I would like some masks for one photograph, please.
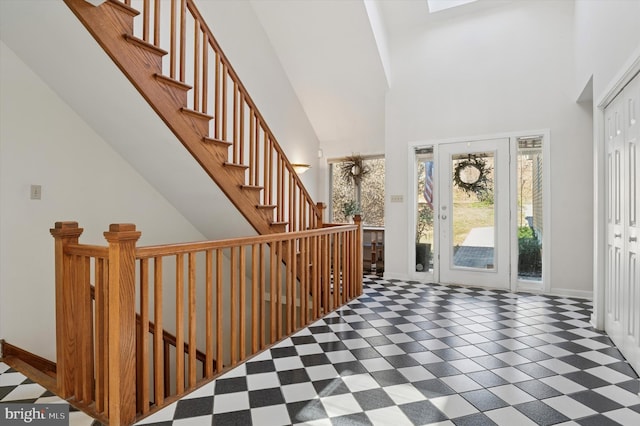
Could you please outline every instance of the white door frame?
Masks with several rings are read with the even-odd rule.
[[[604,110],[640,70],[640,47],[630,57],[615,76],[609,83],[604,91],[594,103],[594,129],[593,133],[594,171],[594,207],[594,255],[593,278],[593,298],[594,306],[591,321],[592,326],[600,331],[605,329],[605,295],[607,231],[606,206],[606,163],[605,115]]]
[[[415,187],[417,180],[417,170],[415,162],[415,151],[419,148],[433,147],[435,160],[439,154],[439,145],[443,144],[474,141],[509,138],[510,142],[510,179],[513,183],[517,178],[517,139],[539,135],[543,137],[543,210],[544,224],[542,261],[543,265],[542,278],[542,285],[529,281],[519,280],[517,276],[517,266],[518,255],[515,250],[511,250],[511,270],[510,291],[527,291],[550,292],[551,287],[550,272],[551,268],[552,248],[550,243],[551,227],[550,215],[551,211],[550,162],[550,154],[551,138],[549,129],[530,130],[434,140],[416,141],[409,143],[407,155],[409,167],[408,174],[407,203],[408,207],[407,250],[407,274],[410,278],[431,282],[439,282],[440,274],[439,261],[434,261],[434,271],[426,273],[415,271],[415,246],[413,237],[416,231],[416,214],[417,192]],[[517,235],[515,215],[510,218],[511,238],[511,247],[517,247]],[[516,185],[510,185],[512,209],[517,197],[517,190]],[[436,184],[434,190],[434,206],[440,206],[440,195]],[[435,237],[434,259],[438,258],[440,248]],[[439,221],[434,219],[434,234],[439,235]]]

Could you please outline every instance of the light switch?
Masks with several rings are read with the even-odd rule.
[[[41,185],[31,185],[30,190],[30,199],[35,200],[39,200],[41,199],[42,191]]]

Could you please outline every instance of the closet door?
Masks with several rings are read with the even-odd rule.
[[[623,129],[625,156],[625,227],[623,234],[626,246],[624,254],[625,274],[625,293],[624,306],[625,332],[623,346],[623,352],[629,361],[633,363],[636,370],[640,370],[640,245],[638,241],[640,234],[639,214],[640,194],[640,188],[638,168],[640,163],[640,75],[636,77],[623,91],[624,121]]]
[[[625,271],[624,264],[624,242],[623,238],[624,218],[624,148],[623,127],[624,115],[622,94],[613,100],[605,110],[605,126],[607,150],[607,246],[607,282],[605,288],[605,304],[606,308],[605,329],[616,344],[620,347],[622,342],[624,333],[623,310],[624,302],[623,287]]]
[[[640,245],[638,241],[640,237],[640,174],[638,170],[640,163],[640,77],[636,76],[605,110],[605,142],[607,146],[607,256],[605,294],[605,328],[612,339],[636,371],[640,371]]]

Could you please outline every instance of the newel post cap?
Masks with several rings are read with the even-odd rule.
[[[126,241],[131,240],[135,241],[139,239],[141,235],[141,232],[136,230],[136,224],[124,223],[122,224],[110,224],[108,231],[104,232],[105,239],[109,242]]]
[[[54,238],[71,237],[78,237],[82,234],[83,228],[78,227],[78,222],[74,221],[58,221],[60,222],[55,222],[54,227],[50,229],[50,233]]]

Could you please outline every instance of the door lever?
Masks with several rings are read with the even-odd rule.
[[[620,233],[615,233],[614,236],[614,238],[621,238],[622,234]]]
[[[635,236],[631,237],[629,237],[629,242],[635,242],[637,241],[637,237]]]

